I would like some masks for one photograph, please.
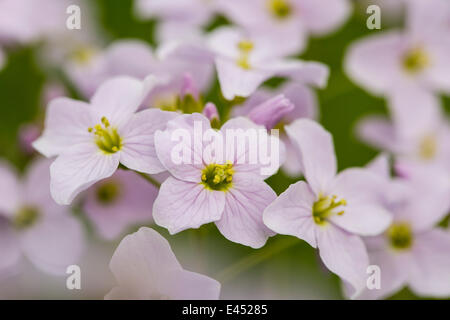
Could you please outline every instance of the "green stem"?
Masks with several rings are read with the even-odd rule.
[[[147,174],[135,171],[137,173],[146,180],[152,184],[159,189],[161,186],[161,184],[156,180],[149,175],[147,175]]]
[[[288,248],[293,246],[299,243],[297,238],[291,237],[276,241],[273,243],[264,250],[259,251],[249,256],[247,256],[219,272],[214,278],[218,280],[222,284],[226,282],[231,280],[243,272],[257,265],[271,257],[283,251]]]

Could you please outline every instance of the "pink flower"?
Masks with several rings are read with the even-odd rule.
[[[103,238],[110,240],[116,238],[129,227],[139,224],[149,224],[153,222],[152,213],[151,209],[158,192],[157,188],[132,171],[118,170],[112,177],[98,183],[88,190],[84,204],[84,211],[94,224],[96,229]]]
[[[366,268],[368,264],[368,257],[361,235],[377,235],[384,231],[391,222],[391,218],[388,212],[381,207],[376,193],[379,181],[375,175],[363,169],[347,169],[336,176],[336,159],[331,135],[318,124],[308,119],[300,119],[287,126],[286,130],[294,145],[298,150],[304,173],[307,182],[301,181],[292,185],[273,202],[264,212],[264,223],[275,232],[295,236],[306,241],[313,247],[318,249],[323,262],[329,269],[351,285],[355,291],[354,296],[358,294],[366,285]]]
[[[275,76],[287,77],[302,83],[309,83],[321,87],[325,87],[328,77],[328,69],[325,65],[314,62],[304,62],[299,60],[283,58],[287,53],[282,46],[274,46],[272,41],[266,37],[265,33],[245,33],[237,28],[227,27],[223,27],[213,32],[210,36],[209,46],[216,56],[215,61],[222,92],[226,99],[231,100],[236,97],[248,97],[265,81]]]
[[[22,255],[26,256],[35,266],[46,272],[54,274],[64,274],[68,266],[77,262],[81,254],[84,242],[83,231],[79,222],[72,216],[68,208],[56,205],[50,196],[49,189],[50,180],[49,173],[49,161],[41,159],[33,163],[28,169],[23,181],[19,181],[15,171],[5,163],[0,164],[0,272],[7,272],[16,267]]]
[[[158,18],[158,23],[156,30],[156,35],[159,42],[163,42],[175,40],[181,40],[185,41],[188,38],[194,39],[201,36],[201,27],[205,26],[213,18],[216,11],[216,1],[190,0],[179,0],[175,1],[157,0],[138,0],[135,4],[135,11],[137,16],[143,18]]]
[[[248,129],[261,131],[270,139],[267,135],[264,128],[256,125],[244,118],[231,119],[223,125],[219,131],[212,131],[209,120],[201,114],[195,113],[191,115],[183,115],[169,122],[165,131],[155,133],[155,145],[158,156],[165,167],[172,175],[163,183],[153,208],[153,216],[156,223],[168,229],[170,233],[174,234],[189,228],[197,228],[206,223],[215,222],[220,232],[229,240],[255,248],[262,247],[269,236],[273,234],[262,222],[262,213],[266,206],[276,198],[276,194],[264,181],[265,176],[261,175],[261,168],[267,165],[260,162],[254,164],[249,161],[250,143],[245,142],[245,146],[233,142],[231,138],[226,138],[226,130],[241,130],[244,134]],[[235,150],[234,154],[224,153],[223,157],[217,158],[207,152],[208,146],[202,149],[195,141],[197,134],[204,136],[206,131],[213,132],[219,137],[223,137],[223,147]],[[173,160],[173,152],[181,146],[172,138],[181,129],[186,130],[187,140],[182,141],[183,150],[191,154],[189,161],[178,163]],[[270,168],[269,176],[277,171],[278,167]],[[252,147],[257,143],[262,143],[254,139]],[[197,133],[196,125],[200,128]],[[244,146],[238,149],[237,145]],[[236,148],[232,148],[232,142]]]
[[[292,176],[299,176],[302,172],[301,164],[298,160],[298,154],[288,138],[284,129],[284,126],[299,118],[303,118],[318,119],[318,112],[317,99],[315,93],[310,88],[298,83],[289,82],[275,90],[262,88],[257,90],[242,106],[234,108],[232,113],[236,116],[244,115],[249,117],[254,121],[261,117],[258,110],[261,104],[275,96],[284,95],[294,106],[293,110],[285,113],[281,118],[277,117],[273,117],[269,114],[267,118],[270,121],[269,126],[265,126],[269,129],[275,128],[280,130],[280,139],[285,147],[286,155],[282,167],[285,172]]]
[[[52,101],[48,108],[44,133],[34,144],[35,148],[47,157],[58,156],[51,167],[51,188],[52,196],[58,204],[70,204],[77,194],[103,179],[110,177],[117,170],[119,163],[133,170],[150,174],[162,172],[164,168],[157,158],[154,148],[153,134],[156,130],[165,128],[166,122],[176,116],[176,114],[155,109],[150,109],[135,113],[141,104],[146,95],[156,81],[154,77],[148,77],[142,82],[132,78],[124,77],[118,77],[107,81],[97,90],[90,103],[82,102],[66,98],[59,98]]]
[[[299,53],[305,46],[306,38],[309,34],[315,34],[322,35],[331,32],[342,24],[346,20],[350,13],[351,6],[349,1],[345,0],[330,0],[325,2],[313,0],[270,0],[266,1],[258,0],[248,0],[244,1],[236,0],[223,0],[219,2],[222,10],[231,20],[249,30],[263,30],[267,37],[279,46],[283,46],[288,50],[289,54]]]
[[[433,94],[441,92],[450,92],[450,63],[448,57],[450,53],[450,40],[448,28],[439,23],[439,28],[429,21],[441,20],[442,11],[428,3],[428,10],[420,12],[426,16],[414,14],[414,10],[409,10],[408,28],[403,31],[392,31],[365,38],[352,45],[346,56],[345,68],[348,75],[357,83],[373,94],[390,97],[394,93],[406,99],[410,98],[410,94]]]
[[[411,175],[429,175],[434,173],[438,176],[445,175],[450,178],[450,125],[443,114],[438,98],[417,92],[410,94],[408,99],[394,95],[390,102],[391,120],[381,116],[370,116],[362,120],[358,126],[358,134],[363,140],[372,145],[395,155],[397,173],[405,177]]]
[[[110,268],[118,283],[104,298],[110,300],[156,300],[160,299],[183,300],[213,300],[219,298],[220,290],[220,284],[215,280],[200,274],[184,270],[177,260],[167,241],[153,229],[147,228],[142,228],[137,232],[125,237],[118,246],[110,262]]]
[[[425,184],[423,180],[418,181],[410,179],[390,178],[389,167],[386,157],[381,156],[370,165],[370,169],[386,180],[383,189],[383,201],[385,206],[393,215],[394,219],[387,231],[380,236],[364,238],[368,249],[370,264],[379,266],[381,273],[380,289],[365,290],[360,298],[365,299],[386,298],[407,285],[418,295],[437,297],[450,297],[450,257],[448,253],[450,249],[450,234],[444,230],[435,226],[447,215],[450,202],[446,190],[434,179]]]

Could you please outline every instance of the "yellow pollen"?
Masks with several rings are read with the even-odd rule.
[[[118,133],[116,128],[111,127],[109,120],[105,117],[101,117],[101,124],[96,124],[93,129],[92,127],[88,128],[88,133],[94,133],[96,145],[104,152],[108,154],[112,154],[118,152],[122,147],[122,139]]]
[[[251,69],[251,66],[249,60],[249,56],[254,47],[253,43],[250,41],[246,40],[242,40],[237,45],[240,52],[240,54],[237,60],[237,65],[242,68],[245,69]]]
[[[328,217],[334,214],[341,216],[346,212],[343,210],[336,212],[336,208],[343,206],[346,207],[347,203],[345,199],[341,199],[340,201],[336,201],[337,197],[336,195],[326,197],[320,196],[318,201],[315,202],[313,206],[312,211],[313,218],[316,224],[322,225],[326,223]]]
[[[420,72],[430,65],[430,60],[428,55],[421,47],[417,47],[417,48],[412,49],[405,54],[403,58],[403,66],[404,68],[408,73],[415,74]]]
[[[387,236],[393,249],[400,250],[404,250],[410,248],[413,242],[413,234],[410,225],[407,223],[396,222],[387,230]]]
[[[434,135],[426,135],[421,141],[419,147],[419,154],[422,159],[426,160],[430,160],[435,157],[435,156],[437,152],[437,144],[436,139]]]
[[[201,179],[201,183],[207,188],[211,190],[222,191],[227,191],[231,187],[232,181],[232,177],[234,173],[233,166],[231,162],[227,162],[226,164],[210,164],[204,168],[202,174]]]
[[[268,8],[271,13],[278,19],[284,19],[291,15],[292,11],[292,7],[288,0],[269,0],[267,4],[268,4]]]

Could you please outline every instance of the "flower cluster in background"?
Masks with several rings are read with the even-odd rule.
[[[385,1],[372,1],[382,8],[382,30],[367,30],[365,10],[371,1],[329,0],[128,0],[124,1],[42,0],[0,0],[0,298],[210,299],[347,298],[357,299],[450,297],[450,234],[448,223],[450,204],[450,131],[448,113],[450,90],[450,3],[445,0],[402,0],[393,8]],[[210,129],[228,145],[227,130],[259,130],[267,141],[279,144],[278,163],[269,174],[261,173],[262,163],[239,162],[249,154],[252,142],[220,162],[194,144],[182,144],[182,149],[199,158],[197,163],[174,163],[174,133],[180,130],[193,137],[199,124],[203,133]],[[81,266],[82,290],[66,289],[67,266]],[[368,266],[376,266],[381,270],[379,288],[368,286]],[[71,8],[80,8],[80,30],[66,27]]]

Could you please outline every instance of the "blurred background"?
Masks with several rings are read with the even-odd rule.
[[[305,242],[280,235],[269,240],[264,248],[255,250],[227,241],[211,223],[197,230],[189,230],[170,237],[164,228],[152,226],[170,242],[177,257],[185,268],[214,277],[218,275],[223,278],[221,298],[226,299],[339,299],[343,298],[338,277],[330,273],[321,263],[316,251]],[[365,166],[378,152],[357,139],[355,132],[355,121],[368,114],[387,114],[386,100],[371,96],[348,79],[342,68],[344,54],[349,44],[359,38],[402,25],[401,12],[393,18],[382,18],[382,30],[369,30],[366,26],[367,1],[355,1],[354,10],[349,20],[337,31],[324,37],[310,39],[306,50],[299,58],[322,62],[330,67],[331,71],[328,86],[322,90],[317,90],[320,110],[320,123],[333,134],[337,155],[339,170],[354,166]],[[7,57],[4,67],[0,72],[0,157],[7,160],[22,172],[30,161],[37,155],[27,150],[21,142],[28,135],[32,137],[42,124],[44,117],[49,85],[61,82],[64,94],[78,99],[79,94],[74,86],[56,65],[50,67],[41,59],[41,42],[30,44],[17,44],[4,46]],[[80,209],[73,212],[86,226],[86,249],[79,264],[82,272],[82,290],[66,290],[66,276],[52,276],[38,270],[23,258],[20,270],[13,275],[0,279],[0,298],[15,298],[102,299],[114,284],[113,278],[108,268],[108,263],[120,239],[111,242],[99,239]],[[137,19],[134,14],[133,0],[94,0],[82,2],[82,13],[89,12],[91,24],[88,36],[99,37],[104,46],[118,39],[140,39],[154,47],[156,43],[154,30],[158,21]],[[267,181],[278,194],[296,180],[279,173]],[[216,82],[207,94],[205,100],[215,101],[220,106],[220,90]],[[394,295],[392,299],[416,298],[407,288]],[[208,28],[228,23],[224,17],[216,17]],[[447,115],[450,110],[450,97],[443,97],[443,102]],[[265,85],[277,86],[276,78]]]

